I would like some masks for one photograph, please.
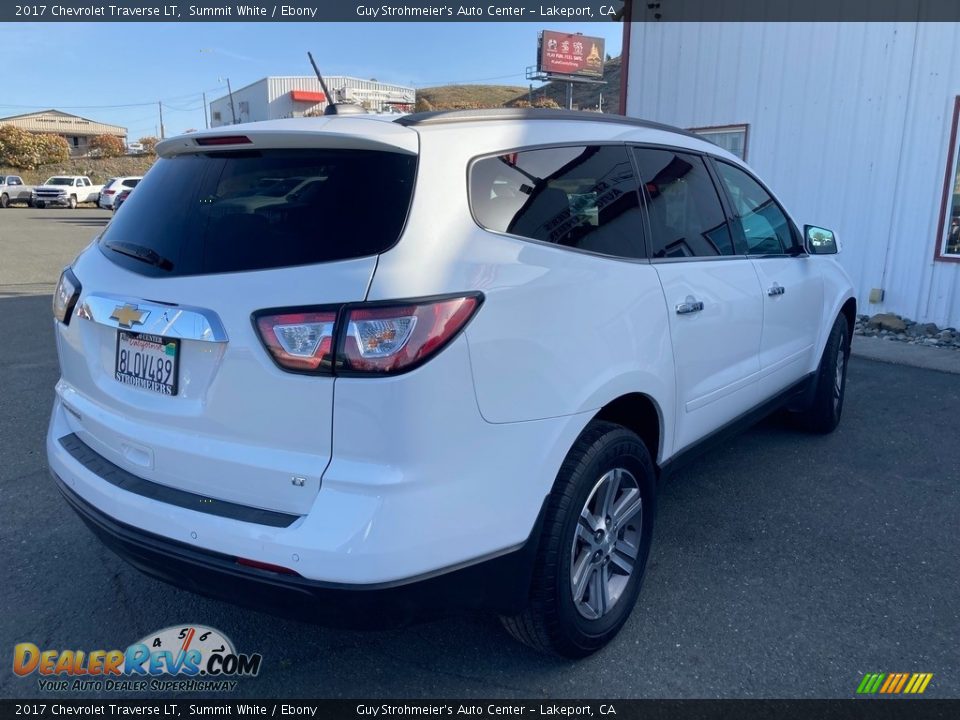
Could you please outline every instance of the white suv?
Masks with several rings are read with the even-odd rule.
[[[114,200],[123,190],[135,188],[142,178],[138,176],[122,177],[109,179],[100,194],[98,202],[99,207],[109,209],[113,208]]]
[[[157,146],[160,158],[112,222],[63,274],[53,303],[61,369],[47,442],[50,466],[66,499],[106,543],[150,575],[215,596],[289,612],[380,620],[387,610],[404,617],[447,607],[484,607],[500,613],[512,635],[536,647],[569,656],[584,656],[606,644],[625,623],[638,595],[650,547],[658,481],[713,439],[780,406],[791,409],[808,429],[829,433],[839,422],[855,302],[850,281],[831,255],[838,247],[831,231],[808,226],[802,234],[772,193],[736,158],[694,135],[653,123],[588,113],[509,110],[423,113],[395,119],[338,115],[231,126],[166,140]]]

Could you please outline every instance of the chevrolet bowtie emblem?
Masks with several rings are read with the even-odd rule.
[[[110,317],[110,319],[115,319],[121,327],[131,328],[136,324],[143,324],[146,318],[149,314],[149,311],[143,311],[138,309],[136,305],[130,304],[126,304],[116,307]]]

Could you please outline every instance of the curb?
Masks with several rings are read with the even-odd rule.
[[[874,337],[854,335],[851,350],[852,355],[871,360],[920,368],[955,374],[960,374],[960,352],[944,348],[931,347],[906,343]]]

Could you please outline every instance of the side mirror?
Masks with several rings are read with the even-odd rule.
[[[834,232],[824,228],[816,226],[806,225],[804,229],[804,248],[809,255],[834,254],[839,253],[839,242]]]

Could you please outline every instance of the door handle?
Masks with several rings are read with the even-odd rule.
[[[704,307],[703,302],[697,300],[692,296],[688,295],[685,300],[685,301],[676,305],[676,314],[689,314],[702,311]]]
[[[786,289],[782,286],[775,282],[768,290],[768,296],[776,296],[785,294]]]

